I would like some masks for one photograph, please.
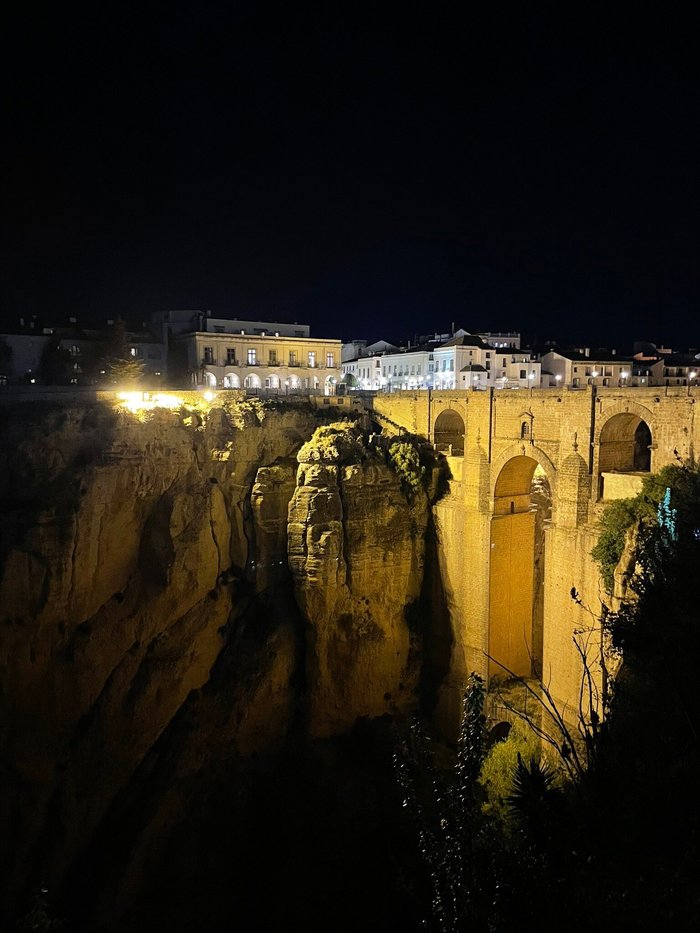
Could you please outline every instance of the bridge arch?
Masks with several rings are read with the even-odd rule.
[[[594,474],[597,501],[632,495],[641,488],[641,475],[654,470],[653,453],[656,428],[653,413],[645,406],[632,401],[625,400],[607,407],[599,414],[594,432]],[[637,474],[636,478],[621,481],[614,474]]]
[[[544,453],[532,447],[524,454],[502,456],[494,471],[493,502],[490,535],[489,586],[489,631],[488,636],[489,676],[508,677],[510,672],[523,678],[541,673],[543,650],[544,591],[547,528],[551,520],[555,467]]]
[[[495,511],[497,495],[503,496],[504,479],[501,484],[498,494],[497,489],[504,469],[510,461],[527,460],[534,460],[544,473],[551,490],[554,503],[556,500],[557,470],[553,462],[545,452],[535,445],[529,444],[512,444],[495,459],[492,465],[490,494],[492,511]],[[518,474],[518,465],[513,463],[506,476],[514,479]],[[536,467],[532,467],[533,472],[527,480],[523,479],[524,484],[529,488]]]
[[[449,408],[441,411],[435,421],[433,434],[435,443],[438,449],[451,448],[453,455],[464,456],[465,423],[461,415],[453,409]]]
[[[649,472],[651,468],[652,420],[644,409],[642,411],[625,409],[621,411],[611,413],[604,422],[597,433],[598,463],[598,472]]]

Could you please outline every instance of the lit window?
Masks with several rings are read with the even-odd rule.
[[[315,351],[308,351],[308,366],[313,369],[316,365],[316,355]]]
[[[247,361],[248,365],[256,365],[257,361],[257,352],[255,348],[249,348],[247,351]]]
[[[326,357],[326,366],[330,368],[333,368],[335,364],[334,363],[334,354],[331,352],[327,352]]]

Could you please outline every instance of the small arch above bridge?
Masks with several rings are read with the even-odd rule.
[[[649,472],[651,468],[651,452],[652,436],[649,424],[636,412],[619,412],[608,419],[601,427],[599,441],[599,472]]]
[[[437,416],[434,427],[434,442],[438,450],[444,450],[449,449],[454,456],[464,456],[464,444],[465,426],[464,421],[459,413],[452,409],[445,409]]]

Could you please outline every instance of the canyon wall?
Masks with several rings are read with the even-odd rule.
[[[110,890],[101,892],[103,912],[128,898],[170,827],[187,808],[186,788],[223,760],[241,762],[283,746],[294,730],[310,739],[344,732],[359,718],[416,709],[422,642],[409,625],[422,589],[428,503],[425,493],[408,497],[382,450],[368,449],[360,431],[341,426],[331,430],[332,443],[310,441],[315,429],[330,417],[305,402],[280,406],[238,399],[226,403],[139,412],[100,403],[62,407],[39,403],[3,409],[0,487],[4,519],[0,541],[0,740],[3,761],[1,806],[3,899],[9,905],[39,879],[58,889],[73,872],[89,877],[93,856],[108,837],[116,859],[122,815],[144,794],[151,800]]]

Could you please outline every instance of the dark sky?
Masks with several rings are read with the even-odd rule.
[[[387,5],[327,4],[321,10],[300,4],[97,4],[79,13],[60,3],[49,14],[26,6],[5,24],[3,41],[2,256],[0,301],[3,323],[31,313],[50,320],[74,315],[87,324],[120,314],[136,322],[155,309],[210,308],[214,314],[309,322],[318,335],[391,339],[450,328],[520,330],[531,339],[557,338],[598,343],[646,338],[678,345],[700,345],[700,172],[698,24],[659,4],[640,4],[615,18],[598,4],[485,4],[492,12],[475,15],[468,4],[405,4],[390,13]]]

